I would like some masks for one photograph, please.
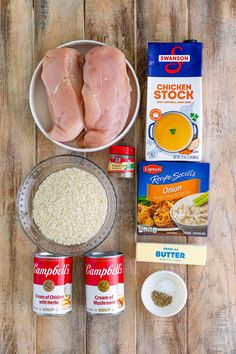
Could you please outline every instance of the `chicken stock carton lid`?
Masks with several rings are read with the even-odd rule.
[[[148,76],[151,77],[202,77],[202,50],[203,46],[201,42],[194,42],[165,43],[155,42],[148,42]]]

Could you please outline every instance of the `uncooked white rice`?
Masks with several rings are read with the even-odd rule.
[[[98,178],[83,170],[76,168],[67,168],[53,173],[46,178],[39,187],[33,200],[33,219],[44,236],[60,244],[69,245],[73,245],[86,242],[96,234],[101,228],[105,220],[108,206],[106,193],[104,188]]]

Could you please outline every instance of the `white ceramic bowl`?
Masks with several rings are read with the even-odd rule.
[[[196,193],[198,194],[191,195],[183,198],[176,202],[172,207],[170,213],[172,219],[179,229],[183,231],[184,234],[194,236],[198,236],[198,233],[202,233],[207,234],[207,224],[198,225],[186,224],[181,223],[177,220],[176,219],[174,215],[174,212],[179,205],[185,201],[190,202],[197,197],[203,193]]]
[[[94,148],[81,148],[77,146],[75,142],[62,143],[52,139],[48,136],[47,131],[51,126],[51,120],[48,107],[45,88],[41,78],[42,66],[42,60],[41,60],[34,72],[31,81],[29,95],[29,102],[32,115],[36,124],[40,130],[49,140],[58,145],[69,150],[77,152],[93,152],[103,150],[116,143],[126,135],[133,125],[137,117],[140,104],[140,88],[138,80],[134,70],[130,63],[126,59],[127,65],[127,70],[130,81],[131,89],[131,103],[130,110],[126,125],[122,132],[113,140],[109,143],[100,147]],[[88,50],[96,46],[101,46],[106,44],[100,42],[89,40],[78,40],[62,44],[60,47],[70,47],[79,50],[81,54],[86,54]]]
[[[176,314],[182,310],[186,302],[187,298],[187,289],[185,283],[181,277],[175,273],[170,271],[158,271],[151,274],[144,282],[142,287],[141,294],[142,301],[147,310],[154,315],[161,317],[168,317],[172,316]],[[155,290],[160,291],[172,296],[172,303],[163,308],[155,305],[151,297],[151,293]]]

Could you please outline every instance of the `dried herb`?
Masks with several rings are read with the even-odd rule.
[[[198,114],[194,113],[190,113],[190,116],[193,122],[196,122],[199,117]]]
[[[175,135],[176,131],[176,128],[170,128],[169,130],[171,134],[171,135]]]
[[[162,292],[159,292],[155,290],[151,293],[151,297],[155,305],[159,306],[160,307],[164,307],[172,303],[172,296],[169,295]]]

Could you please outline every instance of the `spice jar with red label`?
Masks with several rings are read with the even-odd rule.
[[[110,157],[108,165],[108,171],[109,175],[116,177],[132,178],[134,176],[135,166],[135,150],[133,147],[127,146],[111,146],[109,150],[110,154]]]

